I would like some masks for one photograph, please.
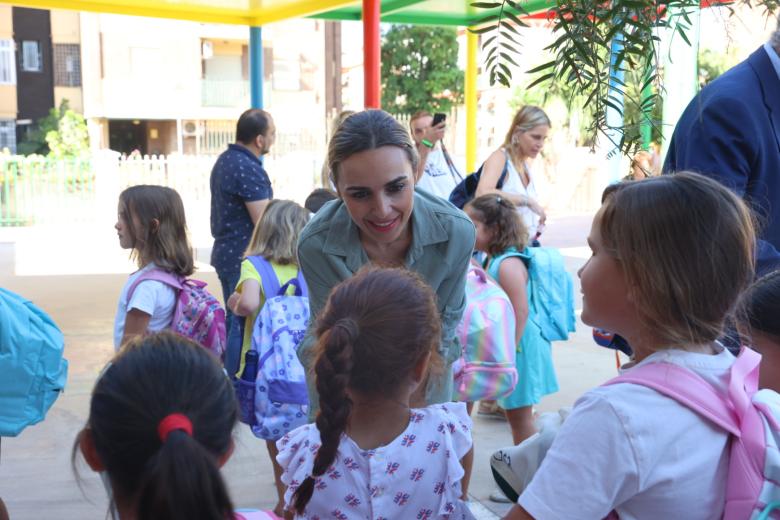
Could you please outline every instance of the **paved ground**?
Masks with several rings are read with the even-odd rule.
[[[50,411],[45,421],[27,429],[19,437],[3,439],[0,466],[0,496],[6,501],[12,520],[22,520],[55,515],[60,520],[105,519],[107,502],[99,479],[81,463],[77,463],[78,477],[70,463],[73,440],[85,421],[90,391],[97,374],[113,354],[112,331],[117,298],[127,275],[133,268],[125,253],[118,249],[113,229],[95,228],[0,229],[0,285],[26,296],[49,312],[64,332],[66,339],[66,356],[70,363],[67,389]],[[578,395],[615,374],[613,353],[595,347],[590,338],[590,329],[578,323],[578,330],[569,341],[554,344],[554,358],[561,389],[557,394],[545,398],[538,408],[546,411],[572,404]],[[275,501],[269,460],[263,443],[254,438],[244,425],[236,430],[237,450],[223,470],[236,506],[266,508]],[[475,415],[475,466],[470,491],[474,511],[478,518],[498,518],[509,506],[488,502],[488,495],[495,489],[488,463],[492,451],[511,443],[506,422]],[[553,218],[543,239],[545,245],[563,248],[571,274],[588,258],[584,243],[590,224],[591,216]],[[198,276],[206,281],[217,294],[219,286],[215,274],[202,264]],[[208,259],[208,249],[198,249],[200,260]]]

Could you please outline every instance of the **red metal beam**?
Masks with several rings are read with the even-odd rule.
[[[380,10],[381,0],[363,0],[363,23],[364,45],[364,108],[381,108],[380,57]]]

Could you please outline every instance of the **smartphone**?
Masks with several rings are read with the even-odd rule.
[[[446,120],[446,114],[442,113],[435,113],[433,117],[432,127],[433,125],[434,127],[438,125]]]

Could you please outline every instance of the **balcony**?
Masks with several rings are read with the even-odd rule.
[[[250,101],[249,80],[225,80],[205,79],[201,81],[201,98],[203,107],[222,107],[233,108],[249,106]]]

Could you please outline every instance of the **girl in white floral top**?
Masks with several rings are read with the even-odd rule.
[[[461,499],[460,481],[464,472],[459,461],[471,448],[471,421],[462,402],[412,408],[412,404],[422,400],[421,390],[432,366],[441,366],[435,350],[440,336],[440,322],[433,292],[418,276],[406,270],[368,268],[338,285],[331,294],[317,326],[318,342],[314,367],[321,408],[315,423],[294,430],[278,442],[278,461],[284,470],[282,480],[288,487],[284,501],[297,518],[354,520],[407,519],[473,519],[469,509]]]

